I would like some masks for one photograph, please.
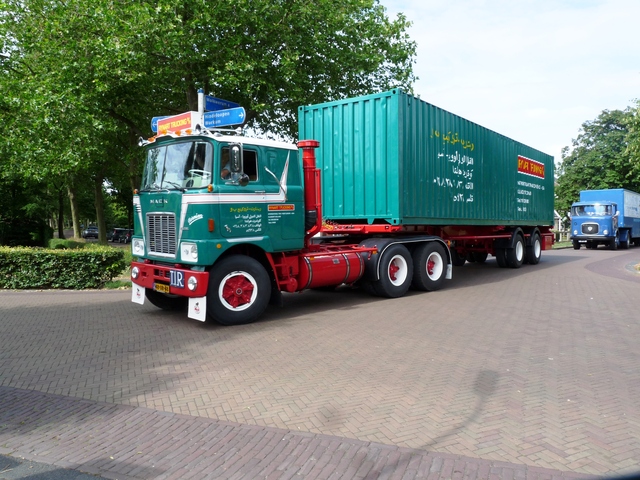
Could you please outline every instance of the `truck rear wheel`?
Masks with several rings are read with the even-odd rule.
[[[626,232],[626,239],[624,242],[620,242],[622,248],[625,249],[629,249],[631,244],[630,236],[630,232]]]
[[[207,299],[207,318],[223,325],[239,325],[253,322],[264,312],[271,297],[271,283],[268,275],[262,264],[253,258],[241,255],[233,255],[222,260],[211,272],[208,288]]]
[[[527,262],[532,265],[538,264],[540,260],[541,256],[541,241],[540,236],[537,232],[532,235],[531,240],[531,245],[526,248],[526,254]]]
[[[515,237],[513,248],[507,249],[506,251],[507,261],[507,265],[511,268],[519,268],[522,264],[524,260],[525,248],[524,239],[520,233],[517,233]]]
[[[451,253],[451,261],[454,267],[455,266],[463,266],[466,262],[466,256],[464,255],[459,254],[456,250],[452,248],[450,251]]]
[[[380,263],[379,279],[371,283],[378,296],[389,298],[396,298],[404,295],[410,287],[413,274],[413,266],[410,253],[404,245],[396,244],[388,247],[382,255]]]
[[[422,244],[416,248],[413,254],[413,275],[411,284],[414,289],[425,291],[433,291],[441,289],[445,279],[446,265],[446,254],[444,248],[439,244],[435,242],[430,242]]]
[[[496,248],[494,254],[496,258],[497,263],[500,268],[505,268],[507,267],[507,263],[506,250],[503,248]]]
[[[161,293],[146,287],[145,292],[145,297],[155,306],[163,310],[172,311],[186,310],[188,303],[188,298],[186,297]]]
[[[485,252],[472,252],[471,254],[473,257],[475,262],[480,263],[485,263],[486,260],[488,256],[489,255]]]

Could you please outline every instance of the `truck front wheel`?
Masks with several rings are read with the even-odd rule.
[[[611,239],[610,238],[609,248],[612,250],[617,250],[619,245],[619,236],[618,232],[616,232],[615,237]]]
[[[264,312],[270,299],[271,293],[271,283],[268,275],[262,264],[253,258],[241,255],[234,255],[224,259],[211,270],[207,296],[207,318],[223,325],[239,325],[253,322]]]
[[[379,268],[379,279],[371,284],[378,296],[389,298],[395,298],[403,296],[407,291],[411,284],[413,273],[413,265],[411,261],[411,256],[407,248],[399,243],[388,247],[382,255]]]
[[[413,257],[413,270],[412,287],[418,290],[427,291],[432,291],[439,290],[442,286],[445,279],[446,265],[446,255],[443,247],[435,241],[418,246],[414,252]]]

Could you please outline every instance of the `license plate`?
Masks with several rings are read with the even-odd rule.
[[[158,283],[154,283],[154,290],[162,293],[166,293],[166,294],[170,293],[170,289],[169,285]]]

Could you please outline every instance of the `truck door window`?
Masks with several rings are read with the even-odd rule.
[[[252,150],[243,149],[242,164],[242,171],[238,172],[234,172],[230,161],[230,147],[223,147],[221,151],[221,159],[220,163],[221,167],[220,176],[222,180],[233,180],[233,176],[238,176],[244,173],[249,177],[249,180],[253,182],[258,180],[257,167],[257,152]]]

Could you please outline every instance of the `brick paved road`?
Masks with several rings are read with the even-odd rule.
[[[204,473],[217,472],[212,478],[328,478],[330,471],[351,479],[357,470],[374,478],[499,478],[549,478],[554,475],[585,476],[640,471],[640,372],[638,296],[640,276],[627,267],[640,261],[640,248],[627,251],[545,251],[541,265],[499,270],[493,261],[457,268],[446,290],[391,300],[375,299],[357,291],[315,292],[287,296],[285,309],[270,308],[263,322],[230,328],[200,324],[176,314],[130,304],[128,291],[79,292],[0,292],[0,454],[35,456],[63,467],[74,466],[111,478],[203,478]]]

